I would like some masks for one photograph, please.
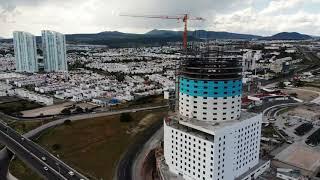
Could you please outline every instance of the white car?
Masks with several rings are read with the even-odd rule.
[[[71,176],[74,176],[74,172],[70,171],[67,173]]]
[[[42,160],[45,161],[46,161],[46,158],[45,157],[41,157]]]
[[[48,167],[45,166],[44,169],[46,171],[48,171]]]
[[[270,118],[267,120],[272,121],[276,121],[276,119],[274,118]]]

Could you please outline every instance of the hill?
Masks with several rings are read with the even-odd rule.
[[[182,41],[182,31],[160,30],[155,29],[144,34],[140,34],[126,33],[115,31],[107,31],[98,33],[88,34],[67,34],[66,39],[69,44],[86,44],[103,45],[107,45],[110,47],[135,47],[153,45],[164,45],[168,42]],[[269,37],[264,37],[256,35],[235,33],[227,32],[207,31],[203,30],[198,30],[196,31],[189,31],[188,36],[189,40],[214,39],[220,39],[243,40],[252,40],[256,39],[263,40],[305,40],[312,39],[313,37],[295,32],[285,32],[279,33]],[[12,39],[2,39],[1,42],[12,42]],[[41,37],[37,36],[37,42],[41,44]]]
[[[249,40],[261,38],[261,36],[246,34],[233,33],[229,32],[225,32],[209,31],[199,30],[194,32],[194,36],[195,36],[202,39],[204,38],[213,39],[234,39]]]
[[[242,34],[226,32],[207,31],[203,30],[198,30],[194,31],[189,31],[187,35],[198,39],[243,39],[248,40],[261,38],[261,36],[252,35],[246,34]],[[147,35],[167,37],[170,36],[179,36],[181,37],[183,33],[182,31],[178,31],[162,30],[157,30],[155,29],[145,34]]]
[[[269,37],[265,37],[261,39],[268,40],[305,40],[312,39],[312,37],[308,35],[302,34],[295,32],[281,32],[283,33],[279,33]]]
[[[107,45],[111,47],[122,47],[152,45],[163,45],[167,43],[168,42],[180,41],[181,40],[181,36],[176,36],[178,35],[173,36],[167,35],[169,36],[162,36],[146,34],[137,34],[125,33],[114,31],[111,32],[107,31],[108,32],[103,32],[95,34],[70,34],[66,35],[66,39],[68,43],[83,43],[90,44]]]

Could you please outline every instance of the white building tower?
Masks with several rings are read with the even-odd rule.
[[[36,40],[35,36],[27,32],[15,31],[13,33],[14,51],[15,55],[16,71],[19,72],[27,72],[31,73],[36,72],[38,71],[37,50],[36,44]]]
[[[44,30],[42,32],[42,44],[43,48],[44,64],[44,70],[47,72],[67,72],[68,70],[66,55],[66,42],[65,37],[63,34],[56,32],[52,31]]]
[[[259,168],[268,168],[266,164],[260,165],[259,157],[262,115],[245,112],[241,112],[242,82],[242,75],[241,59],[237,56],[228,56],[221,53],[220,48],[212,49],[207,48],[205,52],[200,55],[187,58],[183,61],[180,67],[179,100],[179,113],[175,114],[164,121],[164,153],[165,159],[170,171],[181,176],[187,180],[222,180],[245,179],[257,176],[264,171]]]

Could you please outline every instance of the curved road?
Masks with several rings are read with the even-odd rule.
[[[114,177],[115,180],[130,180],[134,179],[132,178],[133,172],[132,174],[133,169],[133,165],[135,164],[136,157],[138,157],[140,152],[142,151],[142,149],[146,143],[155,133],[159,131],[159,130],[163,124],[163,122],[161,121],[155,124],[147,129],[146,131],[141,134],[140,138],[139,138],[134,142],[130,145],[126,152],[124,153],[119,162],[116,169],[116,173]],[[137,172],[135,173],[140,173],[138,172]],[[140,179],[139,179],[137,180],[142,180]]]
[[[141,150],[135,158],[132,167],[132,180],[141,180],[144,178],[142,177],[141,176],[142,168],[144,161],[148,155],[150,151],[158,146],[160,141],[163,139],[163,127],[161,127],[145,144],[142,148],[142,152]]]
[[[167,105],[165,106],[159,106],[144,108],[138,108],[134,109],[124,110],[109,112],[94,113],[88,114],[75,115],[67,118],[63,118],[55,121],[50,122],[30,131],[27,133],[23,135],[26,139],[34,137],[49,128],[62,124],[67,120],[76,121],[86,119],[90,119],[90,118],[107,116],[125,113],[141,111],[163,108],[167,107]],[[0,179],[7,179],[7,176],[12,177],[8,171],[8,169],[10,161],[6,161],[4,160],[9,158],[9,156],[3,155],[4,156],[0,156],[0,169],[5,172],[9,173],[5,176],[1,176],[1,170],[0,173]],[[62,162],[59,166],[64,165]],[[40,145],[38,148],[42,149],[41,148]],[[14,178],[9,178],[12,179],[16,179]],[[4,150],[2,151],[5,151],[5,147]],[[40,168],[43,169],[43,167]]]

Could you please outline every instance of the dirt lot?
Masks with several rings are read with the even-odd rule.
[[[297,98],[302,100],[305,101],[310,101],[318,97],[318,94],[317,93],[305,91],[293,89],[292,90],[290,89],[286,89],[282,91],[288,94],[295,93],[297,94]]]
[[[288,112],[287,110],[287,115],[292,116],[298,116],[305,119],[310,120],[319,120],[320,112],[320,106],[317,105],[311,106],[302,105],[292,109],[291,108]]]
[[[65,107],[70,106],[74,103],[71,102],[66,102],[66,103],[55,105],[40,108],[29,110],[24,111],[20,112],[23,113],[23,117],[36,117],[41,115],[39,114],[48,115],[52,115],[59,114]]]
[[[120,157],[125,151],[128,146],[134,141],[134,139],[139,137],[139,132],[148,127],[155,122],[162,121],[163,117],[167,114],[167,109],[159,109],[159,110],[130,113],[134,121],[128,122],[120,122],[120,115],[103,117],[75,122],[70,125],[65,125],[54,128],[46,132],[38,141],[42,146],[49,150],[54,154],[59,154],[60,158],[81,172],[92,177],[91,179],[98,179],[111,180],[113,175],[114,169]],[[25,170],[22,164],[13,163],[10,170],[22,180],[34,179],[35,177],[34,173]]]

